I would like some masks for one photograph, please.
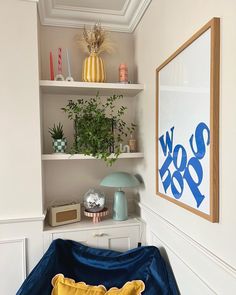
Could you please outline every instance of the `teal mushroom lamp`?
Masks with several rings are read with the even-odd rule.
[[[110,174],[104,178],[103,179],[100,184],[101,186],[118,188],[118,192],[117,190],[114,195],[113,212],[113,219],[115,220],[122,221],[127,219],[128,218],[128,214],[127,201],[124,191],[122,191],[122,188],[129,188],[138,186],[140,184],[136,177],[128,173],[124,172],[115,172]]]

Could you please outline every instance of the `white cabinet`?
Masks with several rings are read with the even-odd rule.
[[[57,238],[63,239],[67,239],[72,240],[85,244],[85,245],[96,246],[96,243],[95,232],[91,230],[90,231],[84,230],[76,230],[78,231],[73,230],[75,231],[60,232],[52,233],[52,240],[59,239]]]
[[[44,233],[44,250],[45,252],[52,241],[59,238],[64,239],[68,239],[76,241],[89,246],[107,249],[111,249],[119,251],[125,251],[137,247],[138,243],[142,234],[142,228],[141,223],[138,219],[134,218],[127,219],[129,220],[118,222],[111,219],[106,219],[95,225],[88,221],[87,220],[79,222],[75,224],[57,227],[57,228],[46,227]]]
[[[98,234],[97,235],[97,245],[100,249],[101,248],[111,249],[119,251],[124,251],[137,247],[139,241],[140,233],[140,226],[131,225],[129,226],[124,227],[118,228],[120,227],[115,227],[111,229],[106,229],[100,230]]]

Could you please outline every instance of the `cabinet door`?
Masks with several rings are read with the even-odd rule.
[[[97,231],[93,230],[77,230],[75,231],[57,232],[52,234],[52,240],[59,239],[57,238],[73,240],[89,246],[96,247],[97,245]]]
[[[97,247],[97,231],[95,230],[75,230],[73,231],[66,231],[50,233],[44,233],[44,252],[46,252],[52,241],[59,238],[60,239],[64,239],[73,240],[78,242],[82,244],[94,247]]]
[[[139,241],[140,235],[140,227],[138,226],[126,226],[128,227],[124,227],[104,229],[98,230],[98,233],[96,234],[97,238],[97,245],[99,248],[103,248],[115,250],[120,251],[124,251],[137,247]]]
[[[138,243],[140,240],[140,225],[132,225],[128,226],[96,229],[83,230],[65,231],[60,232],[48,233],[44,235],[44,252],[46,251],[52,241],[59,238],[62,239],[67,239],[76,241],[88,246],[114,250],[121,251],[125,251],[137,247]]]

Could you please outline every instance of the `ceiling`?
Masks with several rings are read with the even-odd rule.
[[[85,25],[94,25],[95,22],[101,22],[102,26],[108,30],[122,32],[133,32],[151,1],[152,0],[40,0],[38,5],[41,24],[44,25],[70,27],[81,28]]]

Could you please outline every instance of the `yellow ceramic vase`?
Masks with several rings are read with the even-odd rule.
[[[89,57],[88,57],[84,60],[82,76],[83,81],[88,82],[105,82],[106,77],[105,75],[105,71],[104,64],[102,58],[97,55],[97,53],[91,53]]]

